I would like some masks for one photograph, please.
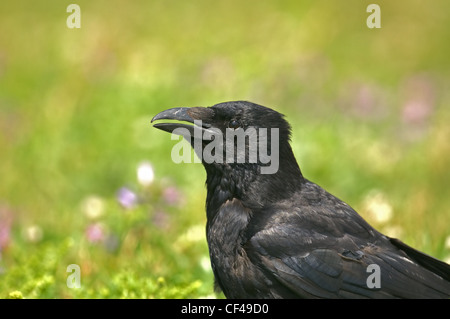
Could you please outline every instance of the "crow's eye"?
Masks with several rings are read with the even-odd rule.
[[[241,125],[240,121],[234,119],[232,120],[228,123],[228,127],[234,129],[236,129],[240,127]]]

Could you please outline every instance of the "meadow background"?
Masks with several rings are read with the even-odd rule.
[[[174,164],[169,156],[174,143],[168,134],[152,128],[150,120],[158,111],[177,106],[208,106],[228,100],[249,100],[284,112],[293,126],[293,148],[305,176],[347,202],[378,229],[440,259],[450,261],[450,1],[311,1],[205,1],[154,0],[150,1],[75,1],[81,8],[81,29],[69,29],[66,24],[68,1],[8,1],[0,1],[0,298],[175,298],[224,297],[214,293],[205,234],[205,173],[201,164]],[[375,2],[381,6],[381,29],[369,29],[366,24],[368,4]],[[67,287],[68,265],[79,265],[81,289]]]

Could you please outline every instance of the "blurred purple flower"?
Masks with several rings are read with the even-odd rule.
[[[117,195],[117,199],[123,208],[130,209],[132,208],[137,204],[138,198],[136,194],[131,190],[125,187],[123,187],[118,191]]]
[[[173,186],[169,186],[164,189],[163,192],[162,196],[165,202],[170,205],[175,205],[180,204],[183,200],[182,194],[180,192],[177,188]]]
[[[104,246],[107,251],[111,253],[112,253],[116,252],[119,246],[120,242],[120,240],[118,236],[113,234],[109,234],[105,239],[104,242]]]
[[[88,226],[85,232],[86,238],[92,243],[97,243],[102,241],[105,237],[104,231],[104,227],[100,224],[99,223],[95,223]]]

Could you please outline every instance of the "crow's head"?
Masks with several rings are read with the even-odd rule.
[[[240,185],[246,186],[237,188],[250,189],[249,184],[258,179],[261,175],[274,176],[269,180],[273,187],[278,187],[285,177],[293,174],[301,176],[300,170],[296,162],[289,144],[291,132],[291,127],[282,114],[269,108],[246,101],[235,101],[222,103],[209,107],[174,108],[166,110],[156,115],[152,120],[173,120],[193,123],[194,125],[177,122],[156,123],[154,127],[171,133],[183,136],[192,146],[205,167],[210,181],[217,176],[228,181],[233,189]]]
[[[236,164],[257,164],[264,167],[268,165],[270,160],[278,161],[280,149],[289,143],[291,129],[289,123],[285,120],[283,115],[269,108],[246,101],[224,102],[210,107],[172,108],[158,114],[151,120],[175,120],[189,122],[195,125],[190,125],[182,123],[157,123],[154,127],[171,133],[180,135],[189,141],[204,164],[228,164],[232,166]],[[267,173],[275,173],[275,171],[267,169]]]
[[[159,120],[171,120],[184,121],[192,123],[195,121],[201,122],[203,129],[216,128],[225,133],[227,128],[236,129],[241,128],[245,129],[250,128],[279,128],[283,133],[285,138],[290,136],[290,126],[282,114],[271,109],[257,104],[245,101],[228,102],[220,103],[210,107],[184,107],[172,108],[161,112],[152,119],[152,122]],[[188,129],[193,136],[194,132],[192,125],[168,123],[160,123],[153,126],[157,128],[168,132],[172,132],[176,129],[182,127]]]

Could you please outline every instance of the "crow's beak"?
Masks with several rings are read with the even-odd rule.
[[[212,127],[210,123],[214,115],[214,111],[210,108],[204,107],[179,107],[177,108],[172,108],[161,112],[154,116],[151,122],[159,120],[173,120],[189,122],[195,125],[190,125],[182,123],[160,123],[154,124],[155,128],[171,133],[181,135],[189,140],[193,137],[197,137],[202,138],[204,131]]]

